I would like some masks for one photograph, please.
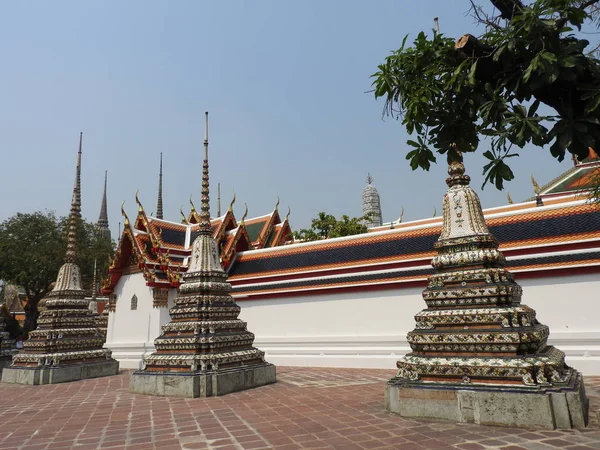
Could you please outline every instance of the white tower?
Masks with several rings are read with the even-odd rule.
[[[382,224],[382,215],[379,194],[377,190],[372,184],[373,179],[369,173],[366,182],[367,180],[367,185],[364,189],[362,195],[362,201],[363,215],[369,215],[369,218],[366,222],[367,227],[371,228],[383,225]]]

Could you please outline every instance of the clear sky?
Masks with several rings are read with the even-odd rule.
[[[134,195],[137,188],[147,213],[156,211],[159,153],[164,152],[164,219],[179,221],[181,204],[188,213],[190,193],[199,206],[204,111],[210,111],[210,161],[212,214],[216,216],[216,183],[220,182],[223,210],[236,190],[236,214],[240,217],[247,201],[250,217],[271,212],[279,195],[283,214],[290,205],[292,228],[307,227],[318,211],[355,216],[361,215],[361,194],[369,171],[381,196],[384,222],[397,219],[403,205],[405,221],[431,216],[435,207],[439,214],[446,169],[443,159],[429,172],[412,172],[405,158],[407,136],[400,123],[381,115],[383,103],[370,94],[370,76],[390,52],[400,46],[403,36],[431,30],[434,16],[439,16],[441,31],[451,37],[480,32],[467,15],[468,0],[385,1],[317,0],[228,1],[80,0],[29,1],[5,0],[0,6],[0,150],[2,165],[0,221],[18,212],[48,209],[67,215],[72,189],[79,131],[83,131],[83,215],[90,220],[98,219],[105,168],[108,172],[109,218],[114,237],[121,217],[120,204],[123,199],[130,218],[136,214]],[[541,185],[571,167],[571,160],[559,164],[546,150],[533,147],[522,150],[520,159],[511,161],[517,179],[507,185],[515,202],[532,196],[531,173]],[[506,204],[506,193],[489,186],[481,193],[483,208]],[[468,155],[464,161],[478,191],[481,185],[482,156]]]

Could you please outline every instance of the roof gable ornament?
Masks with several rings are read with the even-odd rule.
[[[244,203],[245,207],[245,211],[241,219],[240,224],[240,225],[244,225],[245,223],[245,219],[247,218],[248,212],[248,207],[247,203]]]
[[[233,205],[235,204],[236,198],[236,194],[234,189],[233,196],[233,197],[229,205],[228,210],[229,212],[233,212]]]

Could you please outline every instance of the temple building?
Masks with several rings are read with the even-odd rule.
[[[436,254],[434,245],[442,230],[442,217],[431,217],[372,228],[365,234],[305,243],[289,243],[288,227],[274,208],[272,214],[255,219],[235,221],[230,210],[221,217],[211,219],[213,235],[219,243],[222,263],[232,285],[232,295],[242,307],[240,316],[256,336],[256,345],[264,351],[269,362],[280,365],[393,368],[400,356],[411,351],[406,335],[414,328],[414,314],[422,308],[422,292],[434,270],[429,263]],[[589,203],[581,191],[572,191],[567,182],[565,192],[558,188],[548,195],[541,190],[542,206],[535,199],[484,209],[485,220],[506,259],[506,266],[522,288],[528,305],[536,310],[539,320],[551,329],[548,345],[555,345],[566,354],[566,362],[587,375],[600,375],[600,326],[594,315],[580,312],[595,310],[597,293],[600,289],[600,208]],[[195,210],[180,223],[162,221],[146,216],[142,209],[134,220],[125,227],[104,289],[111,299],[107,344],[124,367],[140,368],[142,354],[154,351],[153,339],[160,335],[160,326],[168,322],[168,311],[161,304],[173,305],[180,276],[185,272],[198,222]],[[263,223],[240,236],[233,252],[231,236],[239,225]],[[278,244],[251,248],[247,241]],[[272,235],[278,225],[286,226],[286,231]],[[600,160],[590,160],[580,163],[600,166]],[[555,184],[575,171],[570,168]]]
[[[180,224],[148,215],[136,192],[137,214],[132,222],[123,209],[124,227],[116,252],[101,290],[103,295],[108,295],[109,301],[100,315],[103,322],[108,314],[106,347],[112,350],[114,358],[120,361],[122,368],[141,368],[143,356],[154,351],[154,340],[159,334],[162,326],[169,322],[168,310],[174,306],[174,300],[183,275],[187,270],[194,240],[199,236],[201,217],[190,199],[191,210],[187,216],[183,214]],[[279,199],[271,213],[247,219],[248,208],[239,222],[233,213],[234,197],[224,215],[210,219],[212,236],[217,241],[222,267],[229,270],[238,253],[287,245],[293,240],[289,219],[289,211],[283,218],[278,211]],[[157,212],[162,213],[162,156],[159,183],[159,194]]]
[[[437,252],[431,263],[435,272],[428,277],[428,284],[422,295],[427,307],[415,316],[416,327],[406,336],[412,351],[398,360],[398,375],[389,381],[386,388],[386,409],[405,417],[438,419],[517,427],[556,428],[582,428],[587,425],[588,403],[581,374],[565,364],[565,353],[549,344],[550,329],[538,321],[535,310],[521,303],[522,290],[506,267],[506,259],[498,247],[498,243],[487,227],[477,195],[472,189],[462,161],[449,163],[448,189],[443,201],[443,220],[441,234],[433,246]]]
[[[162,333],[155,341],[156,352],[144,357],[144,370],[134,372],[130,380],[130,388],[132,392],[145,394],[190,397],[204,397],[222,395],[236,391],[252,388],[275,382],[276,375],[275,366],[264,361],[264,353],[253,346],[254,335],[246,329],[246,323],[238,319],[240,308],[230,294],[231,286],[227,281],[227,275],[221,265],[218,246],[213,234],[209,211],[208,126],[208,111],[206,121],[202,183],[201,212],[199,216],[197,235],[194,239],[187,271],[182,275],[175,306],[170,309],[171,321],[162,327]]]
[[[52,384],[118,374],[118,362],[112,359],[110,350],[102,348],[104,340],[96,325],[96,318],[89,308],[89,299],[85,299],[87,292],[82,289],[80,267],[75,263],[77,255],[77,227],[81,221],[81,173],[82,135],[80,135],[75,182],[68,225],[65,263],[61,266],[54,287],[45,300],[45,309],[40,312],[37,329],[30,332],[22,350],[13,356],[12,365],[3,369],[2,382],[33,385]]]
[[[369,173],[367,179],[367,185],[364,189],[362,195],[362,206],[363,216],[368,216],[369,218],[366,223],[368,228],[374,228],[382,225],[382,214],[379,194],[376,188],[372,185],[373,179]]]

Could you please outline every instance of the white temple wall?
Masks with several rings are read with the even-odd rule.
[[[538,321],[550,327],[550,337],[548,342],[565,352],[567,363],[586,375],[600,375],[600,274],[594,274],[524,279],[520,280],[516,273],[516,281],[523,287],[523,294],[522,303],[536,309]]]
[[[242,310],[240,318],[248,322],[248,329],[256,335],[255,345],[266,352],[268,362],[281,365],[334,367],[394,368],[398,357],[410,351],[405,335],[415,327],[414,315],[425,307],[420,287],[396,290],[351,292],[337,294],[275,298],[264,300],[238,300]],[[550,327],[550,343],[567,353],[567,363],[587,375],[600,375],[600,274],[560,277],[517,280],[524,288],[523,303],[536,309],[538,320]]]
[[[422,288],[397,289],[336,293],[298,296],[255,300],[236,297],[242,309],[240,318],[248,322],[248,329],[256,335],[255,345],[266,352],[268,361],[278,365],[373,368],[394,368],[398,357],[410,351],[405,334],[414,328],[414,315],[426,306],[421,296]],[[567,363],[587,375],[600,375],[600,274],[522,279],[515,277],[524,290],[523,303],[537,310],[538,321],[550,327],[550,343],[566,353]],[[169,322],[168,308],[153,308],[151,289],[146,286],[142,274],[124,275],[114,290],[118,299],[115,313],[110,312],[106,346],[113,351],[113,357],[119,360],[122,368],[140,369],[143,355],[154,351],[153,339],[160,335],[160,326]],[[138,310],[130,310],[130,300],[134,293],[138,298]],[[177,290],[171,289],[169,293],[169,308],[173,305]]]
[[[144,355],[151,353],[155,350],[153,340],[160,335],[160,327],[170,321],[168,309],[173,306],[176,293],[176,289],[171,289],[169,293],[169,308],[153,308],[152,288],[148,287],[141,273],[123,275],[115,287],[114,292],[117,298],[116,311],[109,313],[106,347],[112,350],[112,357],[118,360],[122,369],[138,369],[142,367],[142,359]],[[131,299],[135,294],[137,298],[137,309],[132,309]]]

